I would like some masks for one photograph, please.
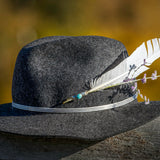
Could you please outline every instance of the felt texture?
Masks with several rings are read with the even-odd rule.
[[[160,160],[160,151],[159,153],[160,145],[160,117],[158,117],[152,121],[133,130],[111,137],[99,142],[96,141],[92,142],[67,139],[57,139],[41,137],[29,136],[24,136],[9,134],[0,133],[0,159],[3,160],[46,160],[133,160],[137,159],[144,160]]]
[[[133,94],[130,85],[124,85],[120,87],[116,87],[100,92],[92,93],[84,97],[80,100],[75,100],[74,102],[61,105],[61,104],[65,99],[78,94],[88,89],[88,82],[92,79],[111,69],[117,65],[122,61],[128,56],[127,52],[123,44],[119,41],[104,37],[96,36],[81,36],[77,37],[57,36],[48,37],[37,40],[23,47],[18,56],[15,67],[12,86],[12,96],[15,103],[31,106],[44,107],[73,107],[71,108],[80,107],[89,107],[107,104],[117,102],[129,97]]]
[[[20,104],[41,107],[50,107],[54,106],[59,107],[89,107],[117,102],[129,97],[134,94],[131,90],[131,85],[116,87],[100,92],[91,93],[81,99],[65,105],[60,105],[61,101],[71,96],[84,91],[88,88],[87,85],[90,80],[103,73],[108,71],[117,65],[128,56],[127,52],[123,44],[118,41],[104,37],[94,36],[68,37],[64,36],[55,36],[40,39],[29,44],[22,48],[17,58],[14,72],[12,90],[13,101]],[[63,138],[68,138],[88,140],[101,140],[114,135],[137,127],[159,116],[160,110],[160,102],[153,102],[145,107],[144,103],[138,103],[136,100],[128,104],[114,109],[85,113],[53,114],[29,112],[12,108],[11,104],[5,104],[0,106],[0,131],[24,135]]]
[[[0,132],[7,132],[17,134],[34,136],[38,136],[58,138],[65,138],[86,140],[91,141],[102,140],[108,137],[133,129],[150,121],[160,115],[160,102],[152,102],[148,105],[134,101],[133,103],[130,103],[124,106],[109,110],[100,111],[96,112],[82,113],[58,114],[47,114],[27,112],[22,110],[12,109],[11,104],[5,104],[0,106]]]

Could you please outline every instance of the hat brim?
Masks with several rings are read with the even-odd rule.
[[[40,136],[60,138],[67,138],[89,140],[102,140],[108,137],[130,130],[138,127],[152,120],[160,115],[160,101],[154,101],[147,105],[143,103],[134,102],[114,109],[100,111],[84,113],[79,113],[59,114],[37,113],[20,110],[13,108],[11,103],[0,105],[0,131],[5,132],[23,135],[34,136]]]

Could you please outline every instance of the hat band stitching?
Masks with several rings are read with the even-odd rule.
[[[75,113],[88,112],[99,111],[106,110],[122,106],[127,104],[133,101],[137,98],[137,97],[136,93],[135,95],[121,101],[115,103],[104,105],[91,107],[79,108],[55,108],[41,107],[29,106],[20,104],[13,102],[12,103],[12,107],[23,110],[35,112],[53,113]]]

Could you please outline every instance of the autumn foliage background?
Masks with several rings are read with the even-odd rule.
[[[75,36],[86,35],[95,35],[104,36],[116,39],[122,42],[126,47],[129,54],[131,54],[142,42],[156,37],[160,37],[160,0],[0,0],[0,76],[0,104],[7,103],[12,101],[11,94],[13,72],[17,54],[24,45],[36,39],[47,36],[60,35],[71,35]],[[141,92],[152,100],[160,100],[159,87],[160,89],[160,80],[152,81],[148,80],[147,84],[138,83]],[[151,67],[153,68],[146,72],[149,76],[156,68],[160,75],[160,60],[157,60]]]

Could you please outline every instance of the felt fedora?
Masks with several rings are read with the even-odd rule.
[[[160,102],[152,102],[146,106],[144,103],[138,103],[136,99],[136,94],[132,87],[133,83],[124,83],[121,85],[112,86],[107,89],[92,91],[89,90],[97,83],[99,85],[103,80],[104,75],[108,74],[111,76],[121,77],[121,71],[123,67],[113,72],[115,67],[118,66],[127,59],[128,55],[125,46],[120,42],[116,40],[104,37],[96,36],[81,36],[77,37],[61,36],[53,36],[44,38],[34,41],[23,47],[18,55],[14,71],[12,86],[12,103],[0,105],[0,131],[23,135],[52,137],[61,138],[70,138],[90,140],[100,140],[105,138],[137,127],[159,116],[160,110]],[[115,80],[118,84],[118,79]],[[130,67],[134,68],[134,65]]]

